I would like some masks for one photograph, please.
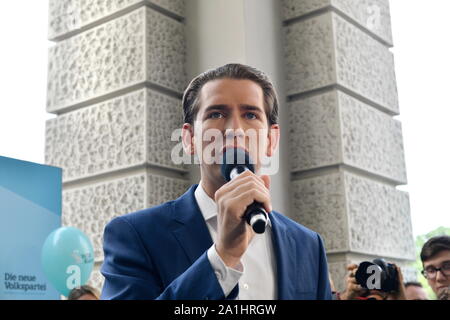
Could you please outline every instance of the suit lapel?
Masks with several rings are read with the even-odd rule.
[[[205,221],[196,201],[194,194],[197,184],[190,186],[188,191],[172,203],[172,213],[174,221],[171,230],[186,254],[191,264],[195,262],[201,255],[213,245],[211,237]],[[269,214],[272,225],[272,235],[273,245],[275,252],[277,273],[278,291],[278,299],[293,299],[295,296],[295,292],[297,277],[295,272],[297,261],[295,243],[287,231],[285,224],[274,214]]]
[[[278,288],[278,299],[283,300],[295,298],[295,292],[297,277],[295,273],[297,261],[295,244],[293,239],[289,234],[285,225],[275,214],[268,214],[272,223],[272,237],[276,260]]]
[[[175,237],[176,237],[191,263],[193,263],[207,250],[212,246],[213,242],[205,221],[196,201],[194,194],[197,184],[190,186],[188,191],[172,203],[172,213],[175,222],[172,227],[172,231]]]

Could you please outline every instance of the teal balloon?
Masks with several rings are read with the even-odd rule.
[[[72,289],[78,286],[86,284],[89,279],[91,273],[94,265],[94,255],[92,243],[86,235],[78,229],[71,227],[61,227],[52,232],[47,238],[42,248],[41,260],[44,273],[51,284],[63,295],[67,297]]]

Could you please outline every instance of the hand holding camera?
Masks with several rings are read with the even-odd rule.
[[[347,267],[349,274],[347,278],[347,288],[341,295],[342,300],[364,299],[365,300],[406,300],[405,289],[403,282],[403,276],[399,267],[394,264],[388,263],[383,259],[376,259],[372,261],[374,262],[364,261],[360,265],[352,264]]]

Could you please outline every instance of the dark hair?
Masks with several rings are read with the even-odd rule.
[[[200,91],[206,83],[213,80],[226,78],[242,80],[250,80],[255,82],[262,88],[264,95],[264,102],[269,125],[276,124],[278,123],[278,98],[273,85],[268,77],[261,71],[249,66],[240,64],[226,64],[226,65],[213,69],[212,69],[200,74],[191,81],[184,92],[182,101],[184,116],[184,122],[192,125],[199,109],[200,99]]]
[[[440,236],[438,236],[430,238],[423,246],[421,252],[420,256],[422,261],[422,263],[430,259],[437,254],[442,251],[446,250],[450,250],[450,236],[444,235]]]
[[[408,282],[407,282],[404,284],[405,288],[410,287],[408,286],[413,286],[423,288],[422,284],[418,282],[412,281]]]
[[[95,289],[92,287],[88,285],[82,285],[84,286],[77,287],[71,290],[68,297],[68,300],[77,300],[82,296],[88,294],[92,295],[98,299],[99,297]]]

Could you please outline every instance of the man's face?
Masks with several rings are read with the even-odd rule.
[[[279,137],[279,125],[273,125],[269,128],[264,102],[263,90],[257,83],[250,80],[224,79],[208,81],[202,88],[200,94],[200,104],[193,128],[192,153],[196,153],[201,162],[202,178],[210,179],[224,182],[220,172],[220,166],[217,162],[221,157],[224,147],[238,147],[244,149],[251,155],[257,173],[261,166],[261,162],[264,156],[271,157],[275,151]]]
[[[441,268],[444,263],[446,264],[450,263],[450,250],[443,250],[435,255],[430,259],[422,263],[425,271],[426,271],[430,268]],[[439,295],[440,291],[450,286],[450,276],[446,276],[440,271],[436,271],[436,277],[433,279],[428,278],[427,280],[430,286],[436,295]]]
[[[424,289],[421,287],[413,285],[409,285],[405,290],[405,295],[407,300],[428,300],[427,295]]]

